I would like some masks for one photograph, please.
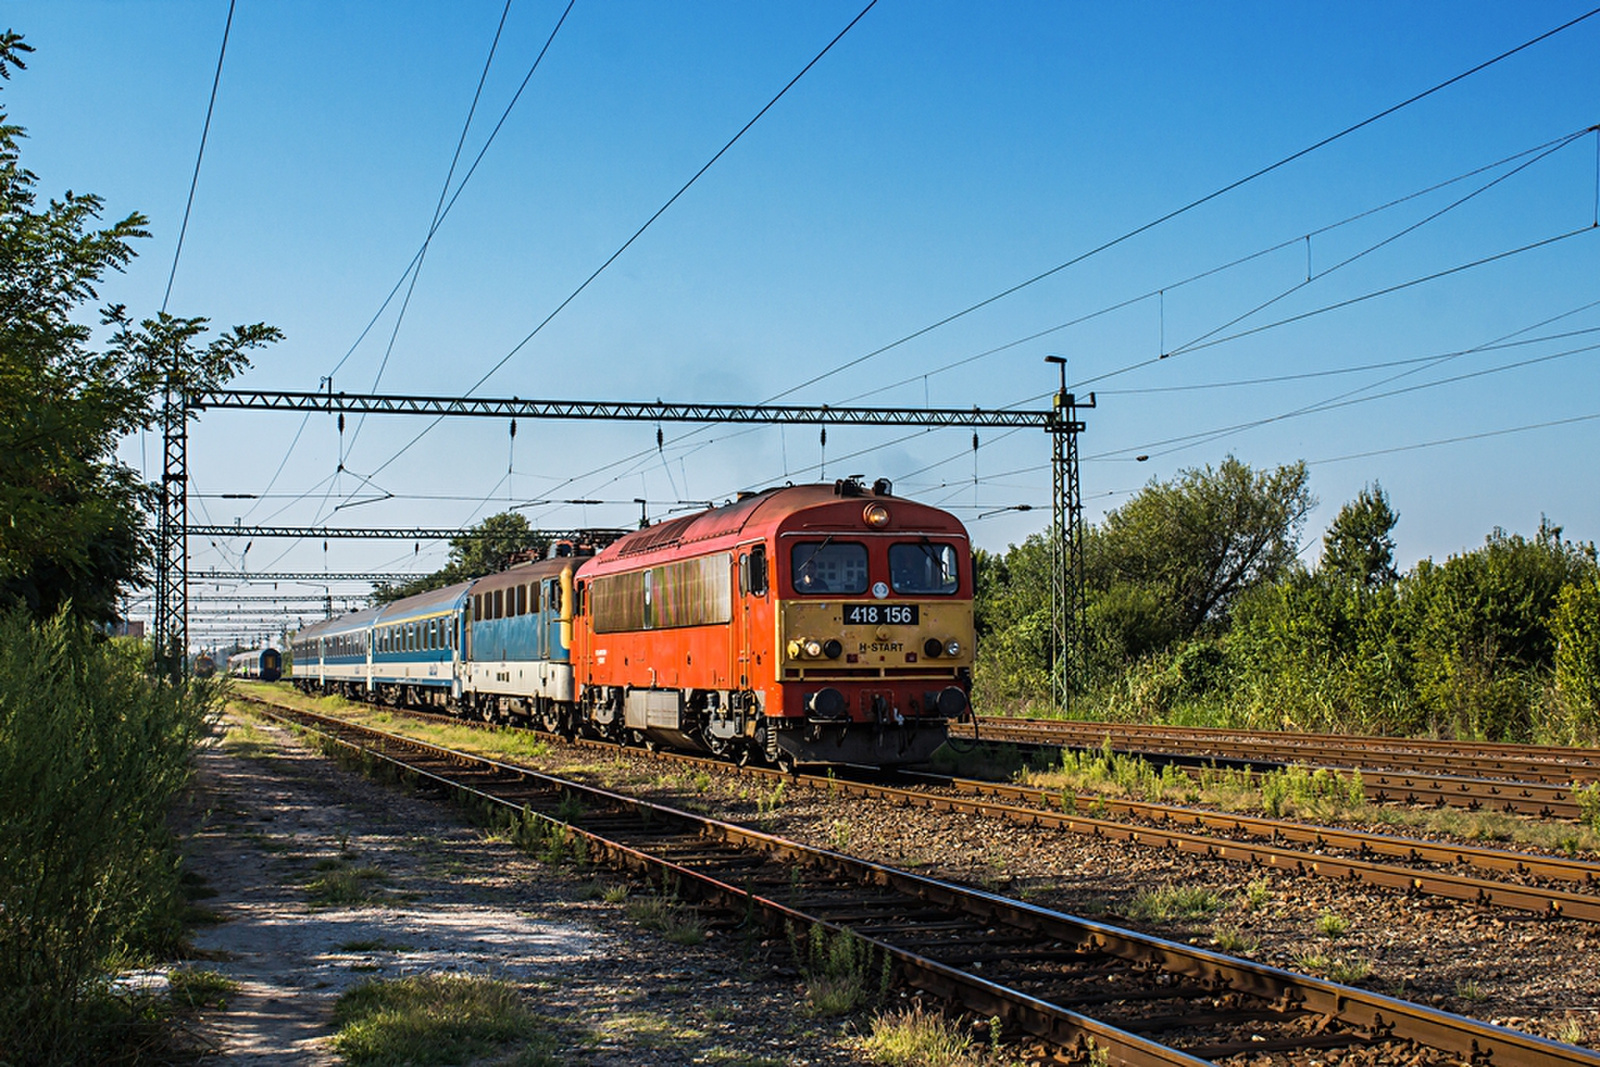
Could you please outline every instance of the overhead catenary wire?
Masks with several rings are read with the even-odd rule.
[[[877,0],[869,0],[865,7],[841,30],[693,175],[599,266],[490,369],[465,391],[463,395],[472,395],[532,340],[630,247],[809,72],[876,6]],[[374,470],[374,475],[397,460],[432,430],[443,419],[434,419],[420,432]]]
[[[437,231],[455,173],[511,8],[512,0],[505,0],[504,6],[447,171],[425,237],[414,266],[409,272],[410,280],[395,319],[392,330],[370,391],[376,392],[392,355],[398,336],[424,265],[433,238]],[[351,436],[350,447],[354,446],[365,424],[363,415]]]
[[[490,147],[548,52],[552,43],[564,24],[576,1],[570,0],[555,24],[525,75],[522,81],[466,173],[446,203],[444,199],[474,114],[503,28],[506,15],[510,7],[510,0],[507,0],[477,87],[441,192],[441,205],[436,205],[434,217],[422,244],[401,276],[367,326],[358,337],[356,341],[324,379],[329,385],[330,391],[333,376],[351,356],[371,329],[400,288],[410,276],[413,289],[422,263],[433,238],[487,153]],[[316,510],[319,521],[329,500],[325,497]],[[352,448],[364,422],[363,418],[349,444]],[[386,351],[383,364],[378,371],[380,379],[389,356]],[[397,318],[395,333],[391,335],[390,348],[399,329],[399,319]],[[341,447],[340,470],[344,470],[344,451]],[[295,546],[291,544],[278,558],[293,550]],[[291,443],[289,451],[285,456],[285,464],[295,445]],[[405,300],[409,303],[410,289]],[[341,415],[341,436],[343,430]]]
[[[229,39],[236,0],[230,0],[212,86],[188,195],[160,310],[163,315],[167,310],[196,192],[210,126],[220,85],[220,80]]]
[[[849,403],[921,379],[925,384],[929,375],[958,367],[1041,338],[1047,335],[1090,320],[1180,287],[1214,276],[1295,244],[1365,219],[1467,180],[1513,164],[1518,164],[1514,169],[1495,178],[1417,223],[1413,223],[1368,249],[1381,247],[1480,194],[1595,130],[1595,125],[1582,128],[1470,169],[1464,172],[1314,229],[1305,234],[1290,238],[1134,297],[1119,301],[1098,310],[929,371],[924,371],[887,386],[865,391],[838,402]],[[1160,361],[1154,357],[1123,368],[1084,379],[1077,384],[1079,388]],[[1321,277],[1360,257],[1364,251],[1312,277]],[[572,478],[575,482],[602,472],[609,467],[602,467]],[[678,435],[680,441],[705,432],[703,427]],[[1401,287],[1417,284],[1436,276],[1405,282]],[[757,431],[747,428],[731,436],[740,436]],[[1474,262],[1454,269],[1459,270],[1482,264]],[[1380,292],[1357,299],[1365,299],[1384,294]],[[625,464],[631,460],[630,456],[616,462]],[[1031,402],[1041,398],[1036,396],[1020,403]],[[785,456],[785,479],[789,475]],[[1312,311],[1307,317],[1321,311]]]
[[[950,371],[1128,308],[1150,299],[1156,299],[1163,305],[1158,314],[1162,332],[1158,339],[1158,351],[1165,352],[1164,323],[1164,298],[1166,294],[1249,264],[1295,245],[1338,230],[1530,156],[1541,155],[1551,149],[1564,147],[1596,129],[1590,126],[1544,142],[1363,210],[1208,268],[1112,303],[962,358],[850,397],[840,403],[853,402]],[[1081,380],[1079,388],[1157,361],[1145,360],[1131,366]]]
[[[767,402],[775,401],[877,357],[993,304],[1200,207],[1388,117],[1445,89],[1582,23],[1600,13],[1600,8],[1594,8],[1472,67],[1227,184],[1050,268],[884,345],[804,381],[770,398]]]

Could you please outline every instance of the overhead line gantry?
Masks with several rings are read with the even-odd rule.
[[[1085,427],[1077,411],[1096,406],[1093,394],[1081,402],[1067,391],[1063,365],[1060,387],[1049,409],[926,408],[920,409],[781,404],[714,404],[485,398],[334,392],[332,388],[313,392],[210,389],[171,394],[163,423],[165,434],[162,523],[157,564],[157,610],[154,625],[158,662],[177,672],[186,661],[187,535],[217,536],[374,537],[420,540],[452,539],[469,534],[462,530],[188,526],[186,520],[187,424],[191,413],[213,409],[487,418],[785,425],[794,424],[943,428],[1038,428],[1052,435],[1054,471],[1052,548],[1053,670],[1065,700],[1082,664],[1083,577],[1082,572],[1082,503],[1078,485],[1076,437]],[[216,580],[268,580],[263,575],[210,575]],[[333,576],[312,574],[292,580],[329,581]]]

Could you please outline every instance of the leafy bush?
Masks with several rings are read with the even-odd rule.
[[[105,642],[65,614],[40,625],[15,612],[0,619],[0,1044],[11,1062],[48,1064],[92,1061],[94,1042],[116,1045],[117,1004],[106,992],[106,972],[121,963],[174,949],[182,939],[179,863],[165,819],[171,803],[190,778],[190,757],[216,705],[217,688],[205,682],[175,688],[147,677],[148,648],[138,643]]]

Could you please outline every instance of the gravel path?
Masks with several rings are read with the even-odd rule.
[[[216,895],[200,902],[221,920],[196,930],[194,969],[216,970],[240,983],[225,1009],[202,1013],[197,1031],[230,1062],[263,1066],[337,1063],[329,1045],[332,1006],[339,993],[362,981],[427,972],[466,972],[507,978],[528,988],[563,1063],[603,1065],[838,1065],[866,1063],[848,1047],[847,1024],[805,1019],[796,977],[767,963],[764,946],[711,940],[699,947],[670,944],[624,918],[625,905],[600,898],[605,883],[536,862],[507,843],[487,837],[446,807],[363,779],[313,754],[284,732],[255,722],[249,757],[217,746],[203,752],[187,838],[188,866]],[[329,883],[363,899],[355,903],[327,904]]]

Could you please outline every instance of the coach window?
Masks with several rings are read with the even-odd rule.
[[[526,614],[528,609],[527,586],[524,584],[519,584],[516,588],[516,601],[517,599],[516,614],[519,616]]]
[[[868,587],[867,549],[861,543],[825,541],[797,542],[790,551],[794,586],[801,595],[838,594],[853,595],[864,593]]]
[[[953,595],[958,589],[957,555],[953,546],[921,542],[896,544],[889,549],[891,587],[895,593],[905,595]]]

